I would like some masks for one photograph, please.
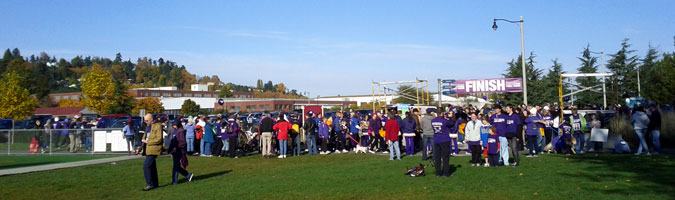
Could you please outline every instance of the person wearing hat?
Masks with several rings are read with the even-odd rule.
[[[317,129],[315,128],[319,126],[317,124],[312,118],[312,112],[310,111],[305,117],[305,121],[303,125],[304,130],[306,134],[306,144],[308,152],[309,155],[313,155],[318,154],[317,150],[316,141]]]
[[[495,127],[497,132],[499,141],[500,149],[500,162],[499,164],[503,164],[505,166],[509,166],[509,162],[508,141],[506,137],[506,125],[507,125],[506,121],[507,115],[502,113],[502,107],[498,104],[495,108],[495,114],[490,117],[490,124]]]
[[[186,147],[187,145],[185,135],[186,133],[182,125],[179,121],[174,121],[172,125],[174,130],[171,136],[170,144],[167,152],[172,155],[173,160],[172,181],[172,185],[178,184],[178,178],[179,174],[184,176],[187,178],[188,182],[192,181],[193,174],[186,170],[189,164],[187,157],[187,151]]]

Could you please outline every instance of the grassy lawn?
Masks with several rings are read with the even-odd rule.
[[[14,155],[10,156],[4,155],[0,155],[0,169],[7,169],[12,168],[33,166],[40,165],[60,163],[79,161],[95,159],[102,158],[108,158],[113,156],[97,155],[51,155],[53,156],[45,155]]]
[[[629,199],[675,199],[675,155],[648,156],[616,155],[598,155],[591,154],[567,157],[563,155],[544,155],[539,158],[524,158],[520,167],[483,168],[470,166],[468,157],[453,157],[450,162],[455,166],[452,178],[437,178],[430,167],[426,177],[414,178],[403,176],[405,168],[419,164],[420,157],[407,157],[400,161],[389,161],[387,156],[369,155],[341,155],[290,157],[286,159],[262,159],[257,156],[246,157],[237,159],[190,157],[189,171],[196,173],[194,182],[170,185],[171,157],[162,157],[158,160],[160,188],[147,192],[140,191],[144,185],[141,160],[137,160],[50,171],[0,177],[0,196],[16,199],[40,199],[48,196],[52,199],[250,199]]]

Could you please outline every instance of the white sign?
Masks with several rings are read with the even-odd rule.
[[[608,138],[609,129],[603,129],[593,128],[591,131],[591,136],[590,140],[593,142],[607,142]]]

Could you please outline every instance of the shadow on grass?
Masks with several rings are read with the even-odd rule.
[[[673,160],[675,156],[669,155],[647,156],[617,155],[602,155],[598,156],[591,154],[587,154],[569,158],[572,162],[592,164],[590,166],[583,168],[575,174],[564,174],[562,175],[573,177],[581,177],[593,182],[597,182],[607,178],[616,179],[623,181],[627,178],[633,178],[630,189],[619,189],[601,190],[605,193],[610,194],[623,194],[627,195],[644,194],[672,194],[675,183],[675,169],[675,163]],[[627,176],[622,174],[632,174]]]
[[[219,176],[232,172],[232,170],[226,170],[224,171],[211,173],[209,174],[199,175],[194,177],[193,180],[193,181],[198,180],[196,181],[201,180],[208,179],[214,177]]]

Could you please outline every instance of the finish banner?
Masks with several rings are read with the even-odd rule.
[[[453,83],[450,84],[452,89],[449,91],[453,91],[457,94],[485,93],[501,93],[522,92],[522,78],[498,78],[494,79],[484,79],[462,80],[457,80]]]

